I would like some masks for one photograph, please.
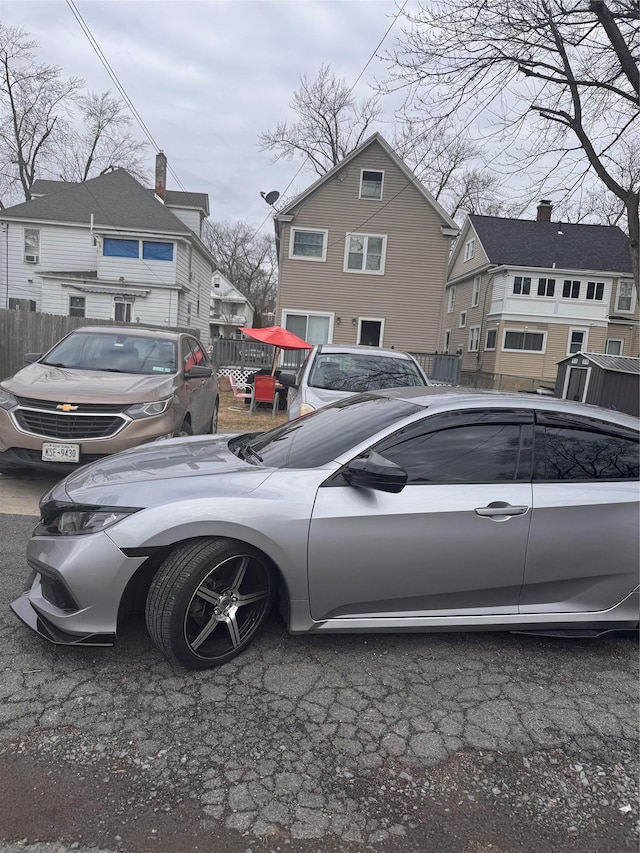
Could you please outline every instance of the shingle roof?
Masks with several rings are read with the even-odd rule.
[[[610,355],[606,354],[586,352],[581,352],[579,355],[586,358],[600,368],[610,371],[640,375],[640,358]],[[566,361],[576,356],[572,356],[562,361]]]
[[[0,211],[0,219],[33,220],[87,225],[93,217],[95,227],[119,229],[151,231],[174,234],[192,234],[191,230],[169,209],[154,198],[153,194],[123,169],[118,169],[82,183],[73,183],[46,181],[35,182],[40,191],[50,189],[48,194]],[[65,186],[51,190],[51,184]]]
[[[571,270],[587,270],[632,273],[631,257],[626,234],[616,226],[591,225],[512,219],[471,214],[469,218],[491,263],[501,265],[510,265]]]
[[[208,194],[195,192],[166,190],[165,195],[165,202],[167,206],[175,206],[196,208],[201,209],[209,216],[209,199]],[[36,179],[31,188],[32,195],[37,196],[42,196],[52,194],[71,187],[77,186],[80,182],[74,182],[58,180],[40,179]],[[153,196],[155,191],[149,188],[147,191]]]

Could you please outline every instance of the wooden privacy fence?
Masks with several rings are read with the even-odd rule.
[[[82,326],[121,326],[134,329],[138,324],[116,322],[110,320],[63,316],[20,310],[0,309],[0,380],[10,376],[25,365],[24,355],[29,352],[43,353],[71,331]],[[165,331],[170,330],[177,331],[166,327],[145,326],[145,328],[161,328]],[[198,336],[197,331],[190,329],[180,329],[180,331],[187,331]]]

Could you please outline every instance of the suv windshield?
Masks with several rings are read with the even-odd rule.
[[[250,436],[245,435],[230,440],[229,447],[232,452],[250,462],[278,468],[311,468],[324,465],[384,428],[420,410],[418,405],[399,399],[362,395],[343,400],[262,434]]]
[[[359,392],[405,386],[422,386],[426,384],[415,364],[411,360],[379,355],[339,353],[335,354],[318,355],[309,376],[308,385],[315,388],[338,391]]]
[[[43,364],[82,370],[95,370],[142,374],[168,374],[176,372],[176,343],[165,338],[145,337],[127,333],[120,334],[89,332],[74,332],[53,348],[41,362]]]

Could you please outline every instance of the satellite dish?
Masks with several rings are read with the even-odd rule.
[[[260,193],[266,203],[272,206],[277,201],[281,194],[277,191],[271,191],[267,193],[262,192]]]

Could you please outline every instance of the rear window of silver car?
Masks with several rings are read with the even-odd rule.
[[[335,354],[318,355],[312,367],[307,385],[320,389],[358,393],[395,387],[425,386],[425,379],[411,360],[378,355],[339,353]]]

